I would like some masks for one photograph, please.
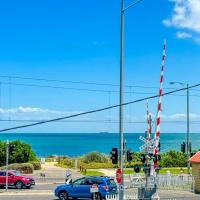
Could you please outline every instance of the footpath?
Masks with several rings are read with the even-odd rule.
[[[54,166],[58,163],[54,162],[48,162],[44,164],[42,164],[42,169],[40,170],[35,171],[32,176],[33,176],[36,181],[37,185],[48,184],[61,184],[65,183],[66,173],[66,171],[67,169],[56,166]],[[76,170],[71,170],[72,172],[72,179],[75,179],[81,176],[83,176]],[[41,177],[41,173],[45,174],[45,178]]]
[[[52,195],[53,197],[54,191],[54,187],[55,189],[56,185],[63,184],[65,183],[66,173],[66,169],[59,167],[55,166],[56,163],[54,162],[48,162],[44,164],[43,164],[41,170],[34,171],[34,173],[30,175],[33,176],[36,182],[36,185],[32,187],[34,188],[28,189],[24,189],[18,190],[13,188],[9,188],[9,189],[6,193],[5,189],[0,189],[0,199],[2,197],[18,195],[22,196],[29,195],[27,196],[42,195]],[[82,174],[81,174],[75,170],[71,170],[72,172],[72,179],[75,179],[82,176]],[[45,174],[45,178],[41,178],[41,173]]]

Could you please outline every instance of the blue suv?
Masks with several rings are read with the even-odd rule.
[[[117,186],[115,182],[112,178],[108,177],[102,177],[104,176],[100,177],[83,177],[78,179],[71,183],[67,185],[63,185],[57,186],[57,188],[55,190],[55,196],[59,198],[61,200],[66,200],[69,198],[92,198],[92,194],[90,193],[90,189],[95,183],[98,187],[98,193],[95,194],[95,200],[100,200],[105,199],[107,194],[116,194],[117,192]]]

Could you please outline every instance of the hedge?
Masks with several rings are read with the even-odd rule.
[[[34,168],[32,164],[30,163],[23,163],[17,164],[19,163],[16,163],[8,165],[8,169],[11,170],[16,170],[22,172],[20,173],[28,174],[32,174],[34,170]],[[2,169],[6,169],[5,165],[3,168],[2,166]]]
[[[42,163],[38,162],[34,161],[36,162],[30,162],[31,165],[32,163],[34,170],[41,170],[41,164]]]

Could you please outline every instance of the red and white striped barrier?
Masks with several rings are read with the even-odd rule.
[[[158,145],[159,146],[160,130],[160,126],[161,118],[160,120],[161,108],[161,104],[163,91],[162,88],[163,82],[164,68],[165,64],[166,50],[166,39],[164,42],[162,58],[162,65],[161,70],[160,83],[159,96],[158,100],[157,113],[156,126],[156,130],[154,140],[155,141],[154,144],[154,154],[156,154],[157,156],[159,149]],[[156,165],[155,167],[157,167]]]

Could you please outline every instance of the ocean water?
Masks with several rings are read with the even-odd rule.
[[[112,147],[118,147],[119,141],[119,134],[115,133],[65,133],[67,134],[61,133],[11,133],[0,133],[0,140],[6,141],[7,139],[12,140],[20,140],[25,142],[31,145],[37,156],[61,155],[76,156],[82,155],[92,151],[97,151],[108,154],[111,151]],[[172,149],[176,150],[180,150],[180,146],[182,142],[186,140],[186,133],[162,133],[160,138],[161,146],[161,152],[165,152]],[[127,147],[132,149],[133,151],[138,152],[140,147],[145,143],[139,140],[139,136],[144,135],[139,133],[125,133],[125,138],[127,142]],[[196,133],[191,133],[192,149],[200,149],[200,134]]]

